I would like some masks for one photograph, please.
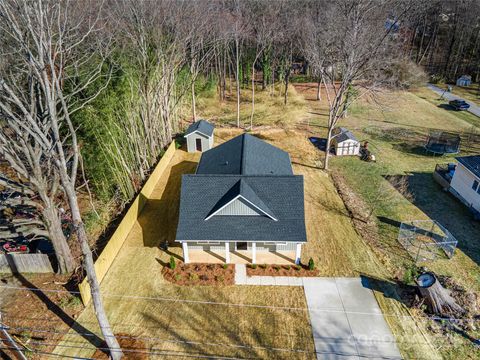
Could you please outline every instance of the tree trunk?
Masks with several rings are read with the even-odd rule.
[[[286,70],[285,79],[285,86],[284,101],[284,105],[287,105],[288,97],[288,89],[289,81],[290,69],[288,69]]]
[[[464,309],[456,303],[454,299],[450,295],[450,291],[444,288],[440,283],[434,274],[430,272],[426,272],[417,277],[416,282],[422,297],[426,299],[432,313],[442,316],[458,315],[464,313]]]
[[[331,148],[332,134],[333,128],[331,125],[328,130],[327,140],[326,145],[325,151],[324,166],[324,170],[328,170],[329,168],[330,146]]]
[[[317,89],[316,100],[319,101],[321,100],[321,84],[322,80],[320,77],[317,84]]]
[[[196,60],[192,59],[191,70],[192,79],[191,80],[191,86],[192,106],[192,111],[193,121],[191,122],[195,122],[196,120],[196,105],[195,86],[195,80],[194,71],[195,61]]]
[[[60,220],[58,212],[55,207],[52,205],[43,210],[43,215],[47,223],[51,242],[54,248],[57,261],[58,265],[58,272],[62,274],[66,274],[72,272],[75,267],[75,262],[62,229],[61,220]]]
[[[110,357],[114,360],[118,360],[122,358],[123,354],[118,342],[111,328],[106,314],[101,296],[99,283],[96,275],[92,253],[89,245],[87,236],[78,205],[78,200],[74,190],[74,185],[70,186],[69,181],[62,175],[65,190],[68,200],[77,237],[82,249],[84,265],[87,275],[87,280],[90,286],[94,309],[103,336],[110,351]]]
[[[252,67],[252,110],[250,120],[250,130],[254,129],[253,128],[253,119],[255,108],[255,60]]]
[[[235,39],[236,53],[236,82],[237,102],[237,126],[239,129],[240,125],[240,91],[239,66],[239,42],[238,38]]]

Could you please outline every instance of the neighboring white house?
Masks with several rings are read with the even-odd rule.
[[[208,150],[212,148],[214,143],[214,134],[213,136],[214,129],[213,125],[208,122],[204,120],[199,120],[189,126],[184,136],[186,139],[188,152],[195,152],[197,151],[202,152]]]
[[[480,213],[480,155],[474,155],[476,156],[457,157],[458,163],[456,167],[451,181],[449,190],[464,203],[470,208]]]
[[[341,127],[333,129],[333,134],[332,145],[335,149],[335,153],[337,156],[352,155],[359,155],[360,143],[350,131],[345,128]]]
[[[463,75],[457,79],[456,84],[458,86],[464,87],[465,86],[470,86],[472,81],[472,80],[471,76],[465,75]]]

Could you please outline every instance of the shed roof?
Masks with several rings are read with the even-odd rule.
[[[457,157],[456,158],[457,160],[469,170],[477,177],[480,178],[480,155],[471,155],[473,156]]]
[[[337,143],[340,143],[347,140],[353,140],[358,142],[358,141],[354,135],[348,129],[341,127],[336,129],[338,135],[335,136]]]
[[[225,174],[248,175],[293,175],[290,158],[288,153],[261,140],[256,137],[249,134],[243,134],[203,153],[196,171],[197,174]]]
[[[226,241],[268,241],[291,242],[306,242],[306,235],[304,217],[304,200],[303,177],[294,175],[278,176],[265,175],[259,176],[231,175],[183,175],[182,180],[179,219],[176,237],[177,241],[203,241],[207,240]],[[259,208],[266,213],[274,215],[275,220],[268,216],[224,216],[220,215],[208,217],[220,206],[224,206],[228,199],[232,199],[238,194],[243,194]]]
[[[212,136],[214,130],[214,126],[208,122],[204,120],[200,120],[190,125],[185,133],[185,137],[195,132],[198,132],[204,135],[208,136]]]

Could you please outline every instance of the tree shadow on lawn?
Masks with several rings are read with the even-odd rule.
[[[44,303],[48,310],[55,314],[55,315],[69,327],[95,347],[99,346],[103,341],[100,337],[83,326],[74,319],[67,313],[56,303],[50,299],[46,292],[43,291],[21,274],[17,272],[14,264],[9,264],[12,268],[13,275],[22,285],[37,297],[40,301]],[[29,310],[34,311],[34,308]]]
[[[426,214],[431,219],[436,220],[442,225],[455,237],[458,242],[457,247],[468,256],[476,263],[480,266],[480,243],[478,240],[480,232],[480,223],[474,220],[473,216],[467,208],[449,192],[445,192],[434,180],[431,173],[420,173],[416,172],[408,175],[402,175],[386,176],[385,178],[395,187],[404,182],[397,179],[403,178],[407,185],[409,194],[410,192],[413,196],[404,197]],[[398,227],[399,223],[390,225]],[[403,189],[397,189],[401,194]]]
[[[138,219],[138,221],[142,229],[143,243],[145,247],[158,247],[162,244],[166,243],[170,246],[179,246],[174,242],[178,221],[181,178],[183,174],[194,173],[197,163],[189,161],[183,161],[173,166],[172,165],[168,180],[163,191],[160,199],[146,199],[147,202]]]
[[[151,337],[154,348],[149,351],[157,349],[196,356],[218,358],[228,357],[251,358],[273,358],[286,359],[295,354],[295,349],[310,351],[313,358],[314,349],[305,349],[303,345],[311,339],[310,328],[307,322],[305,326],[307,331],[300,331],[292,335],[292,329],[282,332],[277,326],[290,324],[298,314],[294,311],[263,308],[248,307],[241,306],[242,301],[236,301],[219,291],[210,293],[198,287],[180,288],[175,298],[185,298],[185,294],[196,294],[194,299],[199,302],[166,302],[162,311],[158,312],[148,306],[141,309],[150,308],[149,312],[142,311],[142,327],[154,329],[155,334],[149,333],[146,338]],[[282,324],[278,324],[276,316],[279,311],[284,312]],[[292,352],[275,348],[291,349]],[[263,291],[268,292],[268,287]]]
[[[371,290],[376,291],[382,293],[384,297],[395,300],[402,303],[408,307],[411,307],[416,293],[416,288],[413,286],[407,285],[399,281],[382,279],[372,275],[366,274],[360,274],[362,286]]]

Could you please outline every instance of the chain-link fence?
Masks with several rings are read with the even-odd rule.
[[[457,241],[450,232],[435,220],[415,220],[408,222],[402,222],[399,231],[398,240],[417,263],[424,261],[433,261],[439,258],[451,258],[457,245]]]

